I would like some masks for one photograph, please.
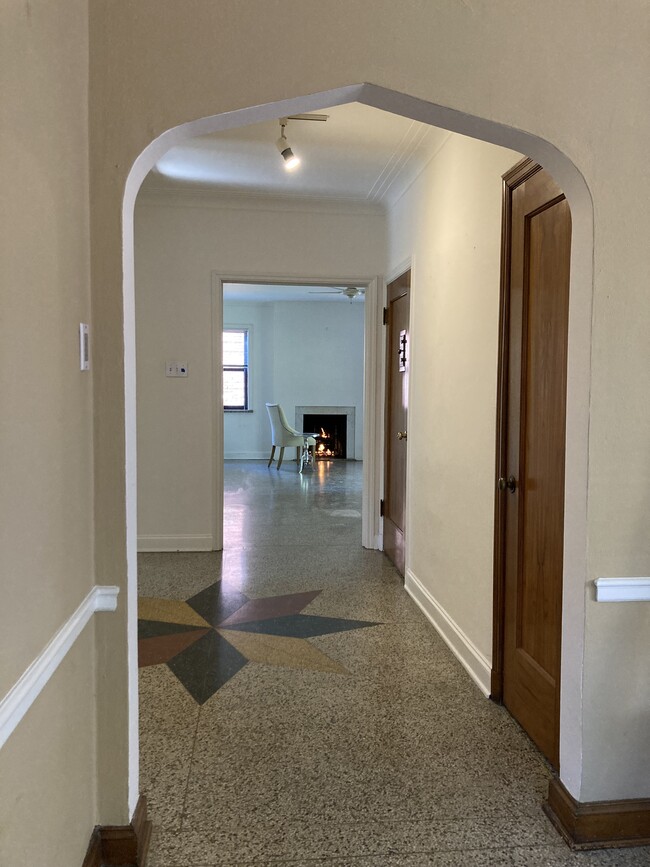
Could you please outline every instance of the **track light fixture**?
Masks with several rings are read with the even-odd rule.
[[[288,118],[283,118],[279,121],[281,133],[280,138],[277,140],[276,145],[284,161],[285,169],[292,172],[300,163],[300,160],[293,152],[289,144],[286,136],[285,129],[288,123]]]

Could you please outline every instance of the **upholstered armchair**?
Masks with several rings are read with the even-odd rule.
[[[301,469],[301,451],[305,445],[309,447],[315,447],[316,442],[313,437],[305,437],[289,425],[288,421],[282,408],[279,404],[265,403],[271,425],[272,443],[271,455],[267,466],[269,467],[273,461],[276,447],[280,448],[277,466],[277,470],[281,468],[285,447],[295,447],[297,451],[297,459],[299,470]]]

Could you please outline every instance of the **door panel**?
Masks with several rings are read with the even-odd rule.
[[[563,545],[566,376],[571,222],[569,207],[561,191],[544,171],[529,163],[526,170],[506,179],[506,227],[508,259],[505,270],[505,341],[501,367],[504,380],[504,419],[500,426],[505,441],[500,475],[504,480],[512,476],[516,482],[500,492],[503,535],[503,702],[555,767],[559,761],[559,698]]]
[[[403,576],[405,567],[404,556],[407,436],[408,404],[409,336],[410,270],[389,284],[387,302],[386,403],[384,503],[384,551]]]

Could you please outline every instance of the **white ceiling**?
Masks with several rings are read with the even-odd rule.
[[[285,130],[289,144],[302,162],[294,172],[287,172],[275,144],[280,132],[279,122],[272,121],[194,138],[172,148],[161,158],[144,183],[143,190],[204,189],[225,193],[324,198],[388,205],[396,200],[450,136],[449,132],[364,105],[354,103],[321,110],[330,117],[326,122],[291,120]]]
[[[363,294],[351,300],[342,294],[335,294],[333,286],[304,285],[224,283],[223,290],[224,301],[254,303],[261,303],[287,301],[309,301],[363,304]]]

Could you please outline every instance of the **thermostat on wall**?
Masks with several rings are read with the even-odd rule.
[[[89,349],[89,328],[88,324],[80,323],[79,328],[80,363],[80,370],[90,370]]]

